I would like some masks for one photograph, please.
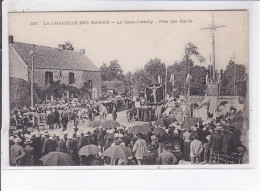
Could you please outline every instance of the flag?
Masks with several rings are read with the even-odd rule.
[[[189,84],[192,77],[190,74],[187,74],[186,83]]]
[[[221,74],[219,74],[218,77],[218,83],[220,83],[221,79]]]
[[[175,84],[174,79],[174,73],[172,73],[170,79],[171,84],[172,82],[172,86],[174,86],[174,82]]]
[[[131,74],[130,81],[132,85],[133,83],[133,78]]]
[[[158,83],[162,83],[162,76],[160,75],[158,75]]]

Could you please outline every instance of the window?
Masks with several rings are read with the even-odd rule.
[[[74,73],[69,73],[69,84],[74,84]]]
[[[53,82],[53,72],[45,72],[45,84],[52,84]]]
[[[91,88],[92,88],[92,81],[90,79],[88,82],[88,87]]]

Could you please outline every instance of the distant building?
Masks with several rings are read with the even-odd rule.
[[[46,88],[50,86],[54,82],[60,81],[61,84],[69,85],[78,88],[82,88],[83,86],[87,86],[89,95],[89,97],[93,98],[97,98],[101,96],[101,73],[99,69],[85,54],[85,50],[81,49],[80,51],[68,50],[65,45],[61,44],[56,48],[36,45],[18,42],[14,42],[13,36],[9,36],[9,65],[10,77],[23,79],[28,82],[32,81],[31,80],[31,76],[33,55],[34,55],[34,62],[33,73],[34,83],[37,83],[39,87]],[[73,96],[73,92],[68,92],[71,98]]]
[[[102,81],[102,95],[112,95],[125,94],[126,92],[126,87],[124,83],[122,82],[124,81],[114,80],[112,81]]]

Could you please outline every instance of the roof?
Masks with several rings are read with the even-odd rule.
[[[64,51],[60,50],[62,49],[43,46],[36,45],[34,50],[33,46],[33,44],[22,43],[18,42],[13,42],[15,43],[11,45],[19,55],[22,59],[28,66],[29,67],[31,67],[32,63],[32,52],[34,52],[34,68],[41,69],[58,69],[77,70],[96,71],[100,71],[98,67],[85,55],[79,52],[75,51],[67,50]]]

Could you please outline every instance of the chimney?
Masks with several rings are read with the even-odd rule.
[[[60,50],[64,51],[65,49],[65,45],[63,44],[59,44],[58,47]]]
[[[85,49],[79,49],[79,51],[80,53],[85,55]]]
[[[14,43],[14,39],[13,35],[9,35],[9,44],[13,44]]]

